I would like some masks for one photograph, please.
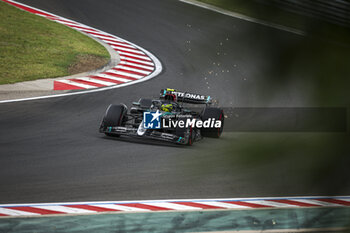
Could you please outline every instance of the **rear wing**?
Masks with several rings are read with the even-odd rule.
[[[193,93],[176,91],[175,89],[171,89],[167,88],[169,89],[162,89],[160,94],[161,96],[161,98],[165,98],[173,96],[176,101],[180,103],[183,102],[183,103],[200,104],[211,104],[212,102],[212,98],[209,96],[202,95]]]

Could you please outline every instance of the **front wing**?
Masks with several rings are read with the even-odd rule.
[[[118,126],[119,127],[101,127],[100,130],[101,133],[105,133],[112,134],[121,135],[138,138],[145,138],[152,139],[169,142],[180,144],[187,144],[189,139],[184,137],[180,137],[176,135],[168,133],[160,132],[162,131],[148,129],[145,133],[141,136],[137,134],[137,128],[126,127],[122,127]]]

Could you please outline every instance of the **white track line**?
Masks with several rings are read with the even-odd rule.
[[[251,22],[265,26],[273,28],[295,34],[304,36],[306,34],[304,31],[296,29],[281,25],[261,20],[241,14],[216,7],[209,4],[204,3],[194,0],[178,0],[182,2],[193,5],[212,11],[232,17]]]

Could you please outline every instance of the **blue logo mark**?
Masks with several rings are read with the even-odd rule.
[[[159,110],[156,111],[158,112],[144,112],[143,118],[144,126],[145,129],[160,129],[161,127],[160,115],[161,117],[162,113],[159,112]]]

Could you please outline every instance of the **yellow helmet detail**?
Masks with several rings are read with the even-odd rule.
[[[163,111],[167,112],[171,112],[173,108],[173,105],[171,104],[162,104],[161,109]]]

